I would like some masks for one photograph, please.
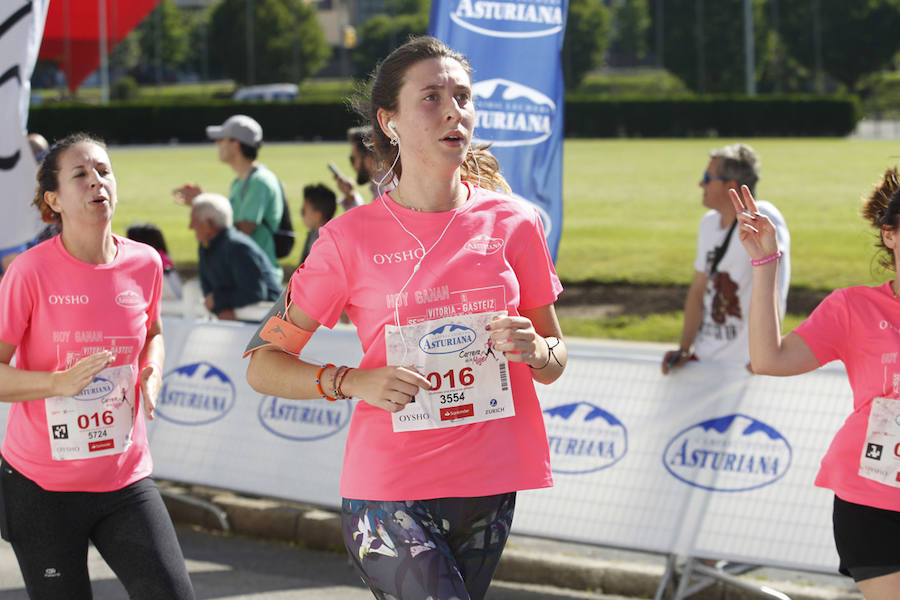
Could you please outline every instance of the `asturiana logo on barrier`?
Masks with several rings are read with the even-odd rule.
[[[74,398],[78,400],[87,401],[95,400],[106,397],[108,395],[113,391],[114,385],[110,380],[100,377],[95,377],[91,383],[87,386],[78,394]]]
[[[714,491],[734,492],[751,490],[771,484],[783,477],[790,467],[792,459],[792,449],[786,438],[774,428],[752,417],[741,414],[733,414],[698,423],[682,431],[671,440],[664,450],[663,461],[665,468],[676,478],[692,486]]]
[[[491,0],[457,0],[450,13],[450,19],[462,28],[487,36],[502,38],[532,38],[558,34],[565,27],[561,0],[541,0],[510,2]]]
[[[352,413],[352,405],[350,400],[331,402],[323,400],[309,400],[305,401],[287,400],[272,396],[264,396],[261,400],[258,411],[258,417],[263,427],[274,435],[287,439],[298,441],[313,441],[334,435],[346,426]]]
[[[623,458],[627,451],[628,435],[625,425],[612,414],[595,405],[585,402],[576,402],[549,408],[544,410],[553,472],[572,474],[588,473],[610,467]]]
[[[488,143],[498,147],[508,147],[534,145],[547,140],[553,131],[553,124],[557,114],[556,103],[542,92],[513,81],[496,78],[477,82],[472,85],[473,97],[477,107],[475,139],[476,143]]]
[[[446,324],[422,336],[419,341],[418,345],[422,351],[428,354],[447,354],[457,352],[463,350],[476,341],[476,335],[475,331],[465,326],[453,324]]]
[[[166,420],[183,425],[204,425],[223,418],[235,405],[235,385],[222,370],[207,362],[199,362],[181,366],[165,375],[162,388],[156,409],[159,416]]]

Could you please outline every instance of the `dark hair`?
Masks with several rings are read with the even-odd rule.
[[[362,156],[372,153],[372,148],[369,146],[373,128],[369,125],[365,125],[363,126],[355,127],[348,129],[347,134],[348,142],[354,145]]]
[[[80,143],[90,143],[98,146],[106,150],[106,143],[99,138],[83,131],[70,134],[62,139],[57,141],[50,147],[39,166],[36,178],[37,185],[32,203],[40,211],[42,220],[47,223],[54,223],[62,221],[60,215],[49,206],[44,199],[45,192],[56,192],[59,188],[59,158],[66,150]]]
[[[239,142],[240,150],[241,154],[247,159],[253,162],[257,158],[259,151],[259,147],[249,145]]]
[[[135,223],[128,227],[125,235],[130,239],[150,245],[158,251],[168,254],[167,246],[162,232],[157,225],[150,223]]]
[[[891,270],[895,270],[895,262],[894,251],[885,245],[882,235],[882,229],[889,229],[896,230],[900,225],[900,175],[895,167],[886,170],[880,182],[876,184],[868,197],[862,197],[862,215],[878,231],[875,246],[881,250],[877,260],[882,267]]]
[[[317,211],[321,213],[326,223],[333,217],[336,210],[336,195],[330,188],[320,183],[321,184],[308,185],[303,188],[303,199],[307,202]]]
[[[428,36],[412,37],[379,63],[371,77],[371,93],[368,102],[358,101],[354,103],[357,110],[371,126],[371,143],[380,165],[379,172],[393,165],[399,150],[383,132],[377,121],[378,109],[394,112],[398,111],[398,95],[410,67],[424,60],[446,58],[456,60],[471,78],[472,68],[466,56],[454,50],[436,38]],[[499,189],[508,192],[510,188],[499,172],[499,164],[485,146],[472,146],[461,167],[461,175],[463,179],[487,188]],[[398,179],[402,176],[402,162],[398,158],[392,170]]]

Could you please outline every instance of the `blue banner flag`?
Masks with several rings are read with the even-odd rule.
[[[564,88],[561,60],[561,53],[569,0],[432,0],[429,33],[468,57],[473,67],[473,94],[477,116],[473,143],[489,143],[515,196],[535,204],[541,215],[550,250],[555,260],[560,238],[562,222],[562,145],[564,129]]]

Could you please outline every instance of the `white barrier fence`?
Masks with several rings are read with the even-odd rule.
[[[820,459],[853,404],[843,368],[828,367],[806,375],[784,379],[748,375],[743,369],[694,362],[667,377],[660,375],[660,348],[637,344],[569,341],[569,366],[563,378],[552,386],[539,386],[551,448],[555,487],[519,493],[514,531],[518,533],[647,551],[719,558],[755,564],[833,573],[838,565],[830,525],[832,493],[812,486]],[[246,361],[239,356],[256,325],[163,318],[167,350],[164,383],[156,418],[149,430],[157,477],[338,508],[339,476],[352,401],[288,401],[258,394],[245,382]],[[357,364],[362,353],[353,329],[319,330],[306,348],[305,356],[338,364]]]

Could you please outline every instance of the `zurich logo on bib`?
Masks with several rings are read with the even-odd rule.
[[[217,367],[207,362],[198,362],[180,366],[165,375],[156,410],[160,417],[166,420],[183,425],[203,425],[222,419],[235,405],[235,386],[226,373]]]
[[[771,484],[783,477],[790,467],[792,459],[792,449],[787,439],[773,427],[754,418],[743,414],[733,414],[697,423],[677,434],[669,443],[663,453],[663,465],[673,476],[687,484],[712,491],[735,492],[751,490]]]
[[[596,405],[586,402],[577,402],[544,409],[553,473],[580,474],[588,473],[611,467],[626,455],[628,444],[628,436],[626,427],[618,418]]]
[[[532,38],[559,34],[564,27],[564,16],[562,4],[559,0],[542,2],[536,1],[501,2],[493,0],[458,0],[450,5],[450,18],[456,25],[473,32],[490,37],[507,38]]]

